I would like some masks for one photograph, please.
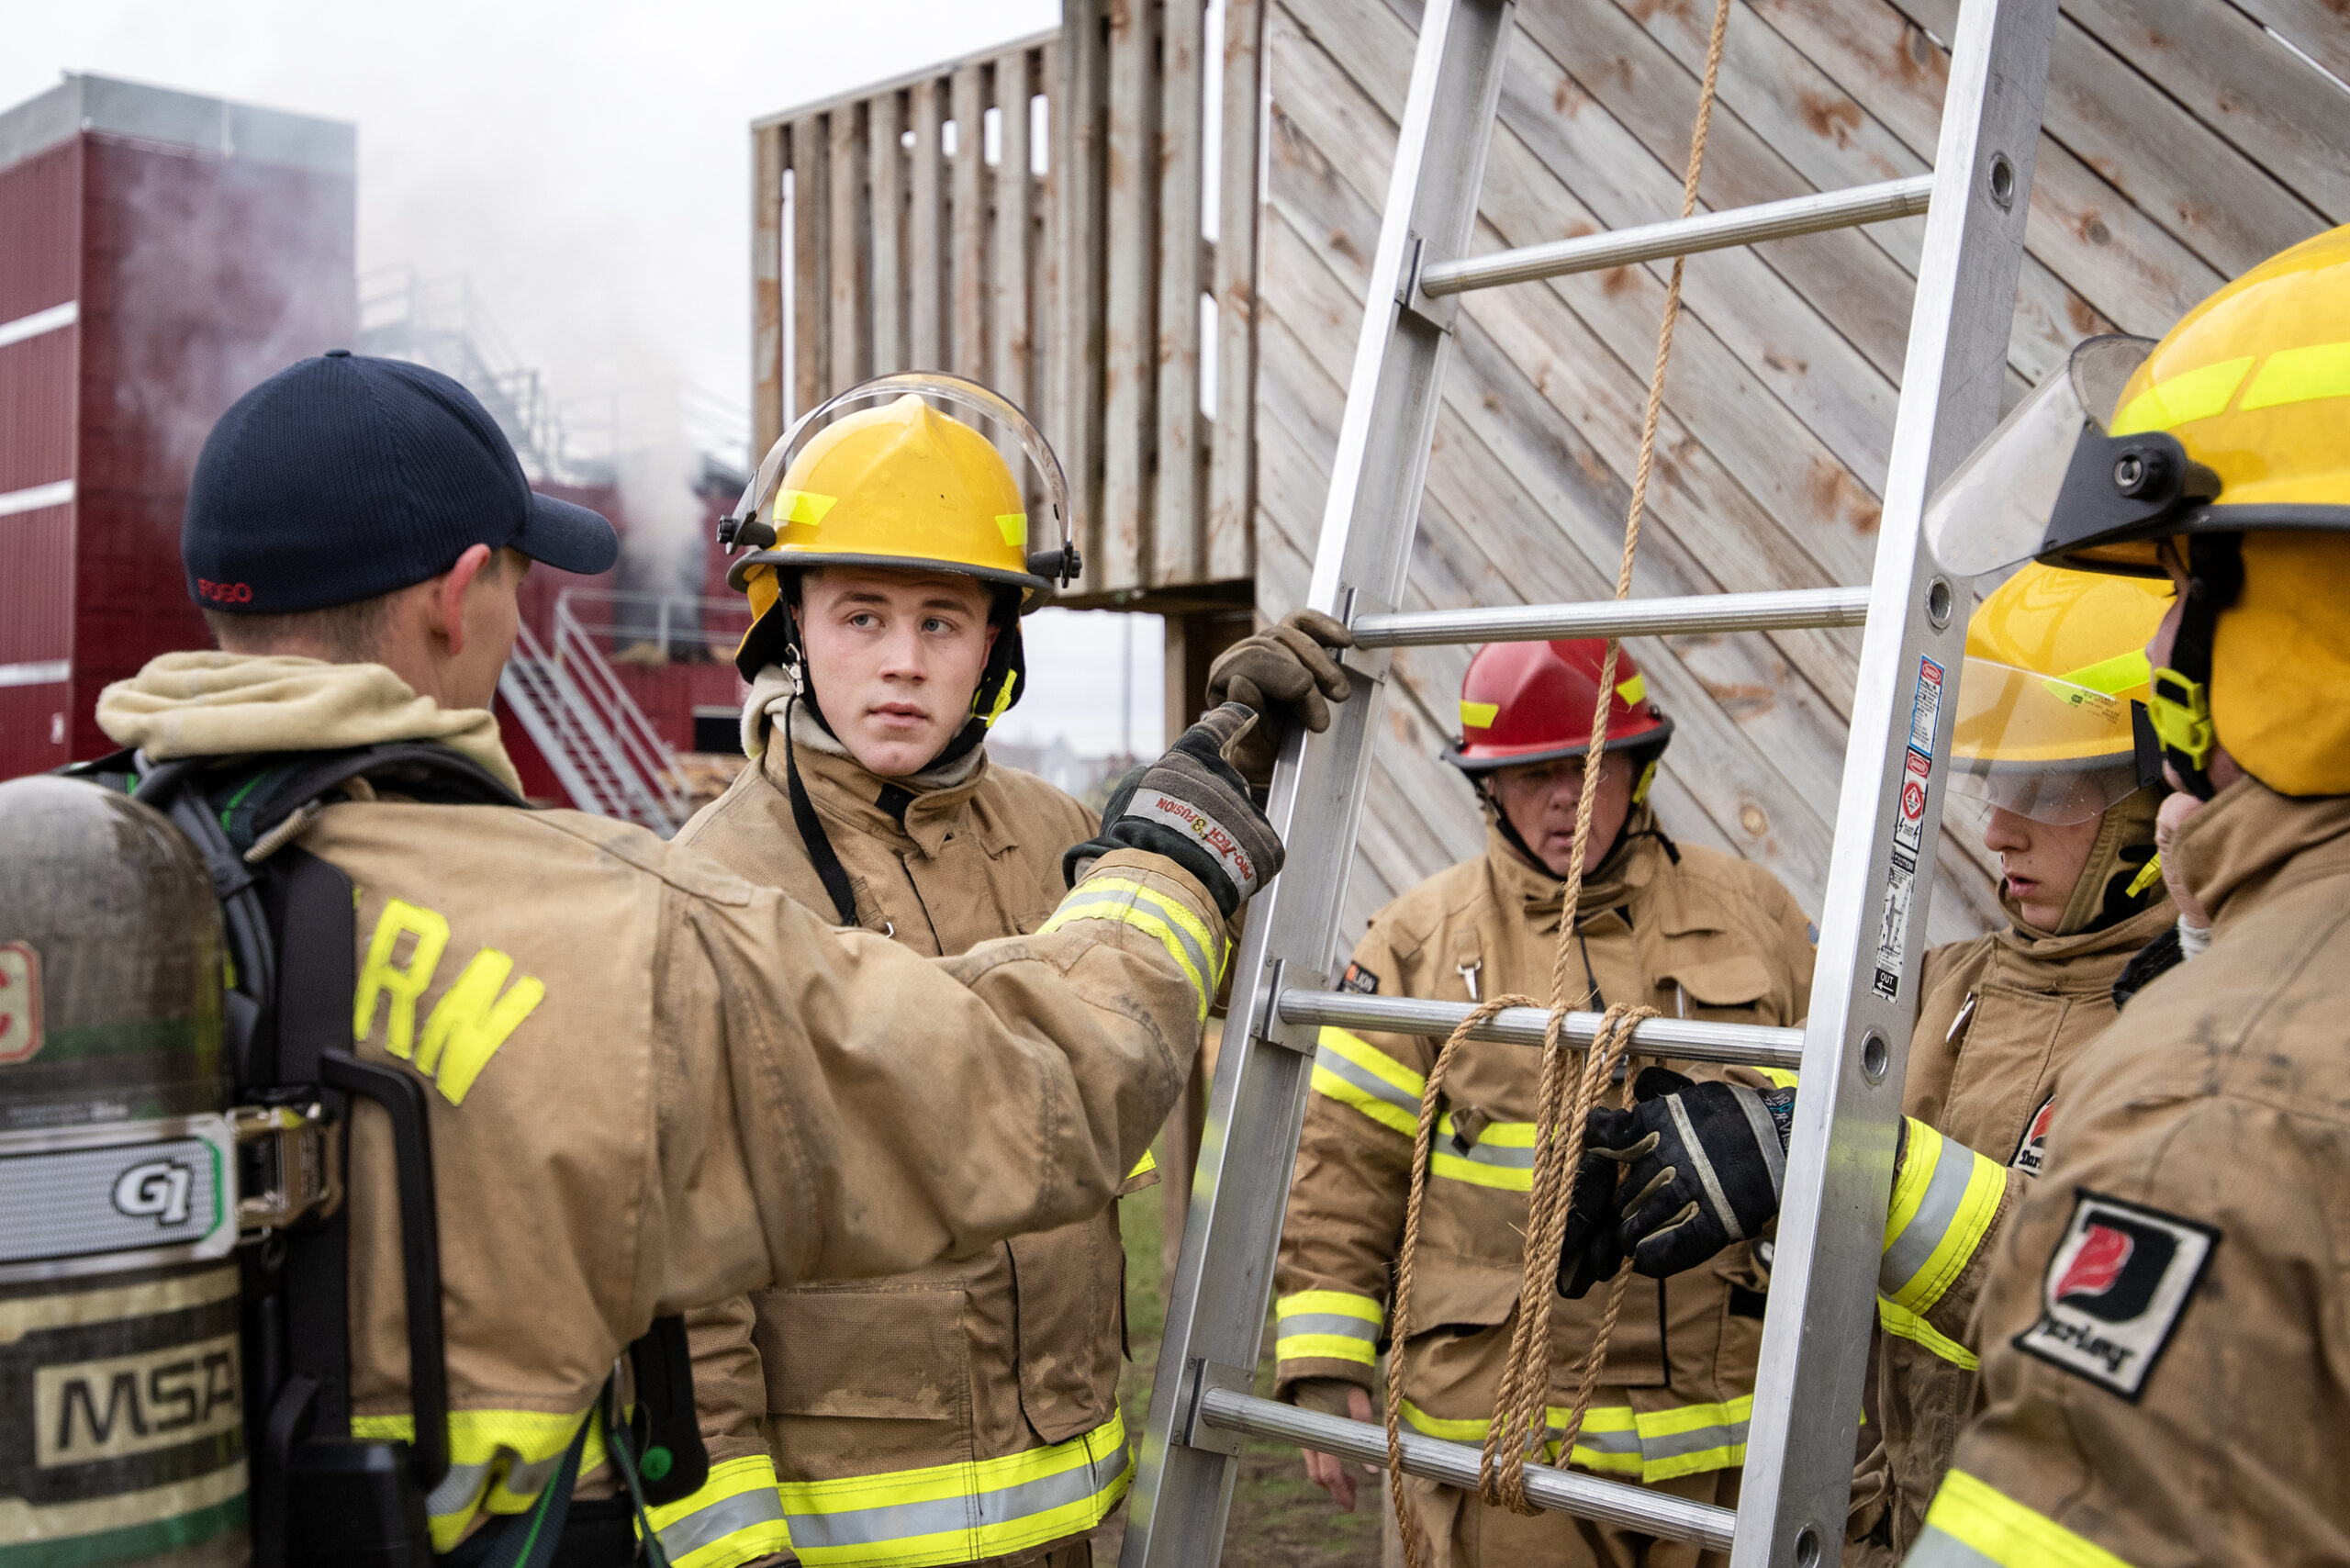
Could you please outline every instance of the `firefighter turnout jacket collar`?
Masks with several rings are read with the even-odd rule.
[[[1925,957],[1904,1089],[1904,1112],[1947,1139],[1938,1156],[1971,1170],[1974,1153],[2004,1170],[1986,1172],[1975,1196],[1996,1206],[2044,1163],[2060,1074],[2115,1017],[2110,988],[2137,951],[2169,929],[2177,912],[2167,899],[2103,931],[2042,938],[2011,929],[1935,948]],[[1976,1353],[1960,1341],[1981,1271],[1970,1254],[1955,1271],[1957,1278],[1923,1314],[1881,1294],[1874,1428],[1878,1439],[1856,1485],[1849,1563],[1897,1562],[1914,1540],[1974,1401]],[[1945,1230],[1970,1233],[1964,1182]],[[1987,1255],[1996,1229],[1986,1224],[1974,1252]],[[1931,1206],[1921,1202],[1905,1232]]]
[[[1909,1562],[1919,1564],[2311,1562],[2350,1561],[2350,1492],[2341,1484],[2341,1454],[2350,1443],[2350,1319],[2345,1319],[2341,1263],[2350,1246],[2350,1064],[2342,1025],[2350,989],[2350,798],[2287,799],[2249,778],[2222,790],[2177,834],[2174,861],[2214,921],[2210,950],[2149,984],[2065,1072],[2041,1176],[2028,1186],[1988,1271],[1978,1310],[1984,1411],[1964,1436]]]
[[[939,1563],[1036,1553],[1095,1526],[1125,1493],[1132,1473],[1115,1394],[1123,1332],[1123,1255],[1113,1204],[1073,1226],[1011,1239],[969,1258],[872,1283],[772,1290],[689,1316],[704,1435],[722,1482],[655,1520],[679,1568],[727,1568],[784,1546],[808,1564]],[[858,924],[923,955],[952,954],[1046,924],[1063,897],[1061,851],[1096,831],[1095,814],[1039,778],[991,764],[983,750],[912,779],[882,779],[858,764],[800,708],[793,717],[795,750],[803,782],[854,890]],[[793,819],[779,736],[682,831],[678,840],[815,909],[831,903]],[[764,1472],[766,1517],[739,1485]],[[904,1129],[914,1141],[948,1134],[952,1122]]]
[[[1391,1271],[1400,1249],[1416,1113],[1438,1040],[1325,1028],[1283,1234],[1277,1282],[1280,1383],[1335,1377],[1370,1387],[1387,1327]],[[1433,1145],[1417,1266],[1405,1422],[1425,1434],[1476,1442],[1488,1426],[1519,1287],[1539,1056],[1520,1047],[1472,1042],[1457,1056]],[[1653,1004],[1667,1014],[1770,1025],[1795,1024],[1807,1009],[1813,952],[1805,918],[1785,889],[1759,866],[1702,847],[1668,848],[1644,807],[1585,888],[1578,940],[1589,1009],[1621,1002]],[[1665,1282],[1633,1279],[1572,1463],[1611,1476],[1653,1483],[1740,1465],[1743,1456],[1767,1276],[1743,1243],[1703,1269]],[[1548,991],[1561,909],[1559,885],[1489,830],[1487,853],[1440,873],[1375,914],[1341,982],[1359,991],[1460,1002]],[[1553,1308],[1552,1450],[1580,1362],[1607,1299],[1605,1290]]]
[[[787,897],[634,826],[571,812],[422,804],[383,797],[330,803],[299,841],[352,881],[358,896],[354,1053],[427,1081],[442,1237],[453,1470],[428,1502],[435,1546],[447,1551],[487,1515],[525,1511],[555,1470],[619,1353],[655,1318],[766,1286],[901,1273],[944,1256],[984,1255],[1009,1233],[1075,1224],[1107,1206],[1158,1130],[1199,1042],[1200,990],[1159,935],[1171,920],[1203,931],[1220,963],[1221,924],[1208,892],[1168,860],[1127,852],[1100,861],[1059,927],[934,961],[869,933],[841,933]],[[202,748],[443,737],[442,721],[370,666],[318,666],[297,697],[276,696],[265,661],[204,655],[217,678],[191,692],[180,655],[107,691],[99,722],[119,741],[176,735],[185,756]],[[401,1319],[399,1226],[381,1118],[359,1117],[348,1137],[353,1436],[408,1436],[408,1344]],[[264,708],[284,700],[337,717],[308,738]],[[911,1149],[910,1129],[940,1126],[957,1134]],[[601,1468],[601,1447],[591,1431],[586,1465]]]

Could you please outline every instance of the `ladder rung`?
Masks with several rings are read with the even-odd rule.
[[[1801,1028],[1727,1024],[1690,1019],[1655,1018],[1637,1025],[1633,1048],[1641,1054],[1736,1064],[1764,1065],[1793,1070],[1801,1068],[1805,1031]],[[1474,1009],[1471,1004],[1314,990],[1284,989],[1276,1003],[1281,1021],[1292,1024],[1362,1028],[1434,1037],[1447,1037]],[[1550,1015],[1539,1007],[1506,1008],[1478,1027],[1472,1037],[1514,1044],[1540,1046]],[[1568,1014],[1563,1036],[1567,1044],[1588,1047],[1604,1014],[1577,1011]]]
[[[1524,1470],[1527,1497],[1543,1507],[1623,1527],[1648,1535],[1699,1543],[1713,1551],[1729,1551],[1736,1516],[1732,1510],[1528,1462]],[[1208,1389],[1201,1394],[1196,1419],[1208,1426],[1287,1441],[1363,1462],[1384,1463],[1387,1443],[1382,1428],[1224,1389]],[[1469,1491],[1478,1487],[1480,1449],[1406,1432],[1401,1440],[1405,1472]]]
[[[1855,626],[1865,624],[1871,589],[1865,587],[1838,588],[1360,615],[1349,626],[1357,645],[1366,648],[1603,636],[1619,637]]]
[[[1925,175],[1827,192],[1428,265],[1418,279],[1421,293],[1438,296],[1759,242],[1921,214],[1929,208],[1933,179]]]

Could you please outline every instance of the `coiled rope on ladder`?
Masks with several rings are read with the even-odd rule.
[[[1567,989],[1591,825],[1604,758],[1620,644],[1610,637],[1605,651],[1561,904],[1535,1118],[1535,1150],[1520,1293],[1511,1339],[1480,1462],[1481,1500],[1527,1515],[1539,1511],[1525,1495],[1523,1465],[1546,1429],[1550,1315],[1559,1259],[1589,1114],[1605,1092],[1641,1019],[1657,1016],[1656,1009],[1621,1004],[1607,1009],[1578,1073],[1568,1062],[1562,1027],[1573,1001]],[[1483,1002],[1449,1036],[1428,1075],[1419,1113],[1393,1306],[1385,1417],[1389,1482],[1407,1568],[1424,1568],[1416,1520],[1403,1484],[1401,1409],[1408,1359],[1409,1302],[1434,1131],[1451,1060],[1473,1030],[1506,1007],[1539,1005],[1528,997],[1505,994]],[[1615,599],[1629,596],[1681,297],[1685,256],[1673,258],[1633,476]],[[1694,215],[1725,41],[1731,0],[1717,0],[1684,182],[1681,218]],[[1558,1449],[1561,1462],[1572,1456],[1631,1275],[1625,1268],[1612,1282],[1607,1305],[1583,1366]]]

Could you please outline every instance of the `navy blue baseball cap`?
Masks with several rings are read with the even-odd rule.
[[[620,549],[614,529],[601,513],[533,492],[507,438],[480,402],[460,382],[423,365],[337,351],[294,364],[241,397],[210,431],[197,462],[183,522],[183,554],[189,592],[199,608],[235,613],[294,613],[351,604],[393,592],[446,572],[475,543],[510,548],[561,570],[591,575],[612,566]]]

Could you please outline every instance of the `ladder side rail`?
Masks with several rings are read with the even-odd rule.
[[[1809,1567],[1841,1553],[1855,1428],[1875,1310],[1879,1260],[1936,853],[1969,585],[1941,575],[1922,540],[1922,510],[1934,487],[1997,424],[2056,9],[2055,0],[1964,0],[1958,22],[1896,428],[1822,921],[1823,926],[1750,1434],[1731,1568]]]
[[[1300,733],[1286,741],[1267,813],[1289,849],[1284,871],[1253,904],[1236,973],[1235,1003],[1210,1104],[1121,1560],[1122,1568],[1206,1568],[1219,1561],[1237,1448],[1192,1446],[1198,1394],[1213,1370],[1255,1367],[1308,1089],[1315,1030],[1281,1022],[1272,1005],[1283,975],[1326,984],[1363,804],[1388,657],[1377,650],[1349,659],[1358,690],[1310,747]],[[1460,255],[1470,241],[1515,13],[1511,0],[1427,0],[1399,134],[1307,603],[1347,620],[1354,610],[1389,610],[1399,605],[1430,451],[1449,334],[1450,302],[1407,309],[1422,257]]]

